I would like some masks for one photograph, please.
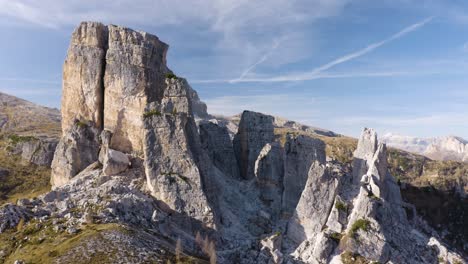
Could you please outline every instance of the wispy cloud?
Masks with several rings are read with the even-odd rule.
[[[238,82],[242,80],[242,79],[259,65],[269,59],[270,57],[273,53],[278,47],[283,40],[275,40],[272,46],[269,51],[265,54],[257,61],[242,72],[242,73],[239,77],[239,78],[231,80],[231,82]]]
[[[281,82],[300,81],[330,78],[342,78],[365,77],[382,77],[407,75],[416,74],[421,74],[422,72],[389,71],[381,72],[353,73],[336,74],[324,72],[340,64],[342,64],[363,56],[383,46],[408,34],[415,31],[427,24],[434,19],[434,17],[430,17],[404,28],[391,36],[381,41],[373,43],[360,50],[347,54],[318,67],[317,67],[310,71],[305,72],[269,77],[253,77],[247,78],[246,75],[252,71],[257,65],[265,61],[270,56],[274,49],[271,50],[258,61],[246,70],[239,78],[228,80],[224,79],[204,80],[195,80],[196,83],[219,83],[228,82],[232,83],[239,82]]]

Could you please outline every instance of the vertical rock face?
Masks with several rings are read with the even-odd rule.
[[[106,58],[104,84],[105,89],[104,100],[104,128],[113,133],[111,148],[126,152],[134,151],[141,153],[143,149],[143,122],[141,118],[148,103],[160,100],[163,94],[165,74],[168,70],[166,66],[166,54],[168,47],[155,36],[143,32],[139,32],[125,28],[111,25],[108,26],[109,40]]]
[[[63,68],[62,115],[62,130],[64,135],[73,127],[75,119],[85,122],[92,121],[98,129],[102,129],[104,98],[103,77],[104,73],[108,34],[107,27],[100,23],[90,22],[83,22],[74,32],[72,36],[71,42]]]
[[[288,135],[285,146],[285,159],[284,190],[282,204],[283,211],[288,215],[292,214],[298,203],[307,181],[310,167],[314,161],[318,161],[322,164],[324,164],[326,159],[325,152],[325,144],[320,140],[300,135],[296,137]]]
[[[199,125],[200,131],[200,136],[202,148],[206,150],[211,160],[216,167],[226,175],[230,176],[237,179],[241,177],[240,176],[238,166],[231,141],[226,127],[221,127],[216,124],[210,122],[206,122]]]
[[[53,161],[52,162],[52,170],[51,183],[52,187],[57,187],[65,184],[72,178],[88,166],[98,160],[100,146],[99,143],[99,131],[91,124],[84,124],[76,122],[74,126],[63,136],[56,149]]]
[[[338,180],[334,178],[332,173],[327,169],[325,165],[315,161],[312,165],[309,172],[307,183],[298,204],[295,212],[288,225],[288,236],[294,241],[299,244],[306,240],[312,239],[320,233],[324,228],[335,200],[338,184]]]
[[[234,150],[239,164],[241,177],[244,179],[251,179],[255,176],[254,172],[255,162],[260,152],[265,145],[274,141],[274,117],[259,113],[248,111],[244,111],[241,118],[238,131],[234,139]]]
[[[23,145],[22,159],[30,163],[38,165],[50,167],[53,159],[56,148],[58,143],[56,139],[42,139],[35,142],[29,142]]]
[[[184,79],[167,79],[166,86],[161,105],[153,104],[147,113],[152,113],[145,116],[145,138],[144,142],[145,164],[148,185],[153,195],[164,202],[173,209],[206,223],[212,222],[213,216],[202,188],[202,179],[204,174],[208,173],[209,160],[204,159],[195,122],[193,118],[190,106],[190,98],[188,94],[188,87]],[[178,110],[174,111],[177,106]]]
[[[272,214],[275,219],[279,218],[281,211],[281,198],[283,190],[284,164],[284,154],[280,144],[276,142],[275,143],[267,144],[265,146],[261,151],[255,163],[255,169],[256,183],[259,189],[260,195],[260,199],[269,207]]]
[[[378,146],[377,135],[375,131],[376,130],[365,128],[363,132],[360,137],[358,146],[354,154],[353,165],[352,163],[353,169],[353,183],[358,184],[364,174],[366,174],[369,167],[368,162],[374,155],[376,151]]]

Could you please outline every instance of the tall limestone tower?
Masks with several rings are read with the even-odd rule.
[[[202,178],[208,173],[209,161],[200,161],[204,156],[199,154],[201,147],[192,109],[194,104],[199,115],[206,115],[206,106],[200,102],[196,93],[184,79],[176,77],[166,66],[166,56],[168,45],[160,41],[156,36],[122,27],[92,22],[82,22],[74,32],[65,62],[63,73],[62,124],[63,136],[57,148],[52,166],[51,185],[55,187],[64,185],[89,166],[98,161],[104,166],[103,173],[115,173],[115,169],[105,169],[113,158],[125,163],[127,157],[143,160],[148,186],[154,197],[162,201],[175,210],[206,222],[211,222],[211,213],[202,189]],[[178,178],[186,180],[173,183]]]

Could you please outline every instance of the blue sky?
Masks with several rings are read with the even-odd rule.
[[[0,90],[50,107],[59,107],[61,92],[61,70],[72,31],[80,21],[89,20],[123,25],[152,33],[170,45],[168,64],[177,75],[186,77],[207,104],[211,113],[231,115],[247,109],[278,115],[314,126],[325,128],[356,137],[364,126],[373,127],[381,133],[390,132],[423,137],[453,135],[468,138],[468,5],[467,1],[425,0],[273,0],[266,1],[222,0],[136,0],[67,1],[55,0],[32,1],[22,0],[0,0]]]

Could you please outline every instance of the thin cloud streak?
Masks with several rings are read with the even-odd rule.
[[[230,81],[233,82],[237,82],[242,80],[242,79],[259,65],[266,61],[273,53],[279,46],[282,41],[283,40],[278,40],[280,41],[275,41],[274,43],[268,52],[261,57],[260,60],[259,60],[250,66],[245,70],[243,72],[239,77],[238,79],[234,79]]]
[[[303,78],[309,76],[317,74],[329,69],[335,66],[349,61],[365,55],[386,44],[393,41],[398,39],[418,29],[430,22],[435,17],[429,17],[402,30],[388,38],[384,40],[379,42],[373,43],[369,45],[363,49],[346,55],[332,61],[313,70],[309,73],[306,73]]]
[[[274,77],[246,78],[245,77],[249,72],[259,64],[263,62],[267,59],[267,55],[270,56],[271,52],[268,53],[256,63],[250,67],[242,74],[240,78],[231,80],[223,80],[219,79],[211,80],[196,80],[191,82],[196,83],[226,83],[249,82],[282,82],[303,81],[328,78],[342,78],[365,77],[384,77],[393,76],[410,75],[413,73],[395,71],[395,72],[358,73],[352,74],[330,74],[323,72],[336,66],[363,56],[381,47],[410,33],[415,31],[432,21],[435,17],[430,17],[411,25],[405,28],[386,39],[369,45],[363,49],[350,53],[305,73],[296,74],[292,74]]]

